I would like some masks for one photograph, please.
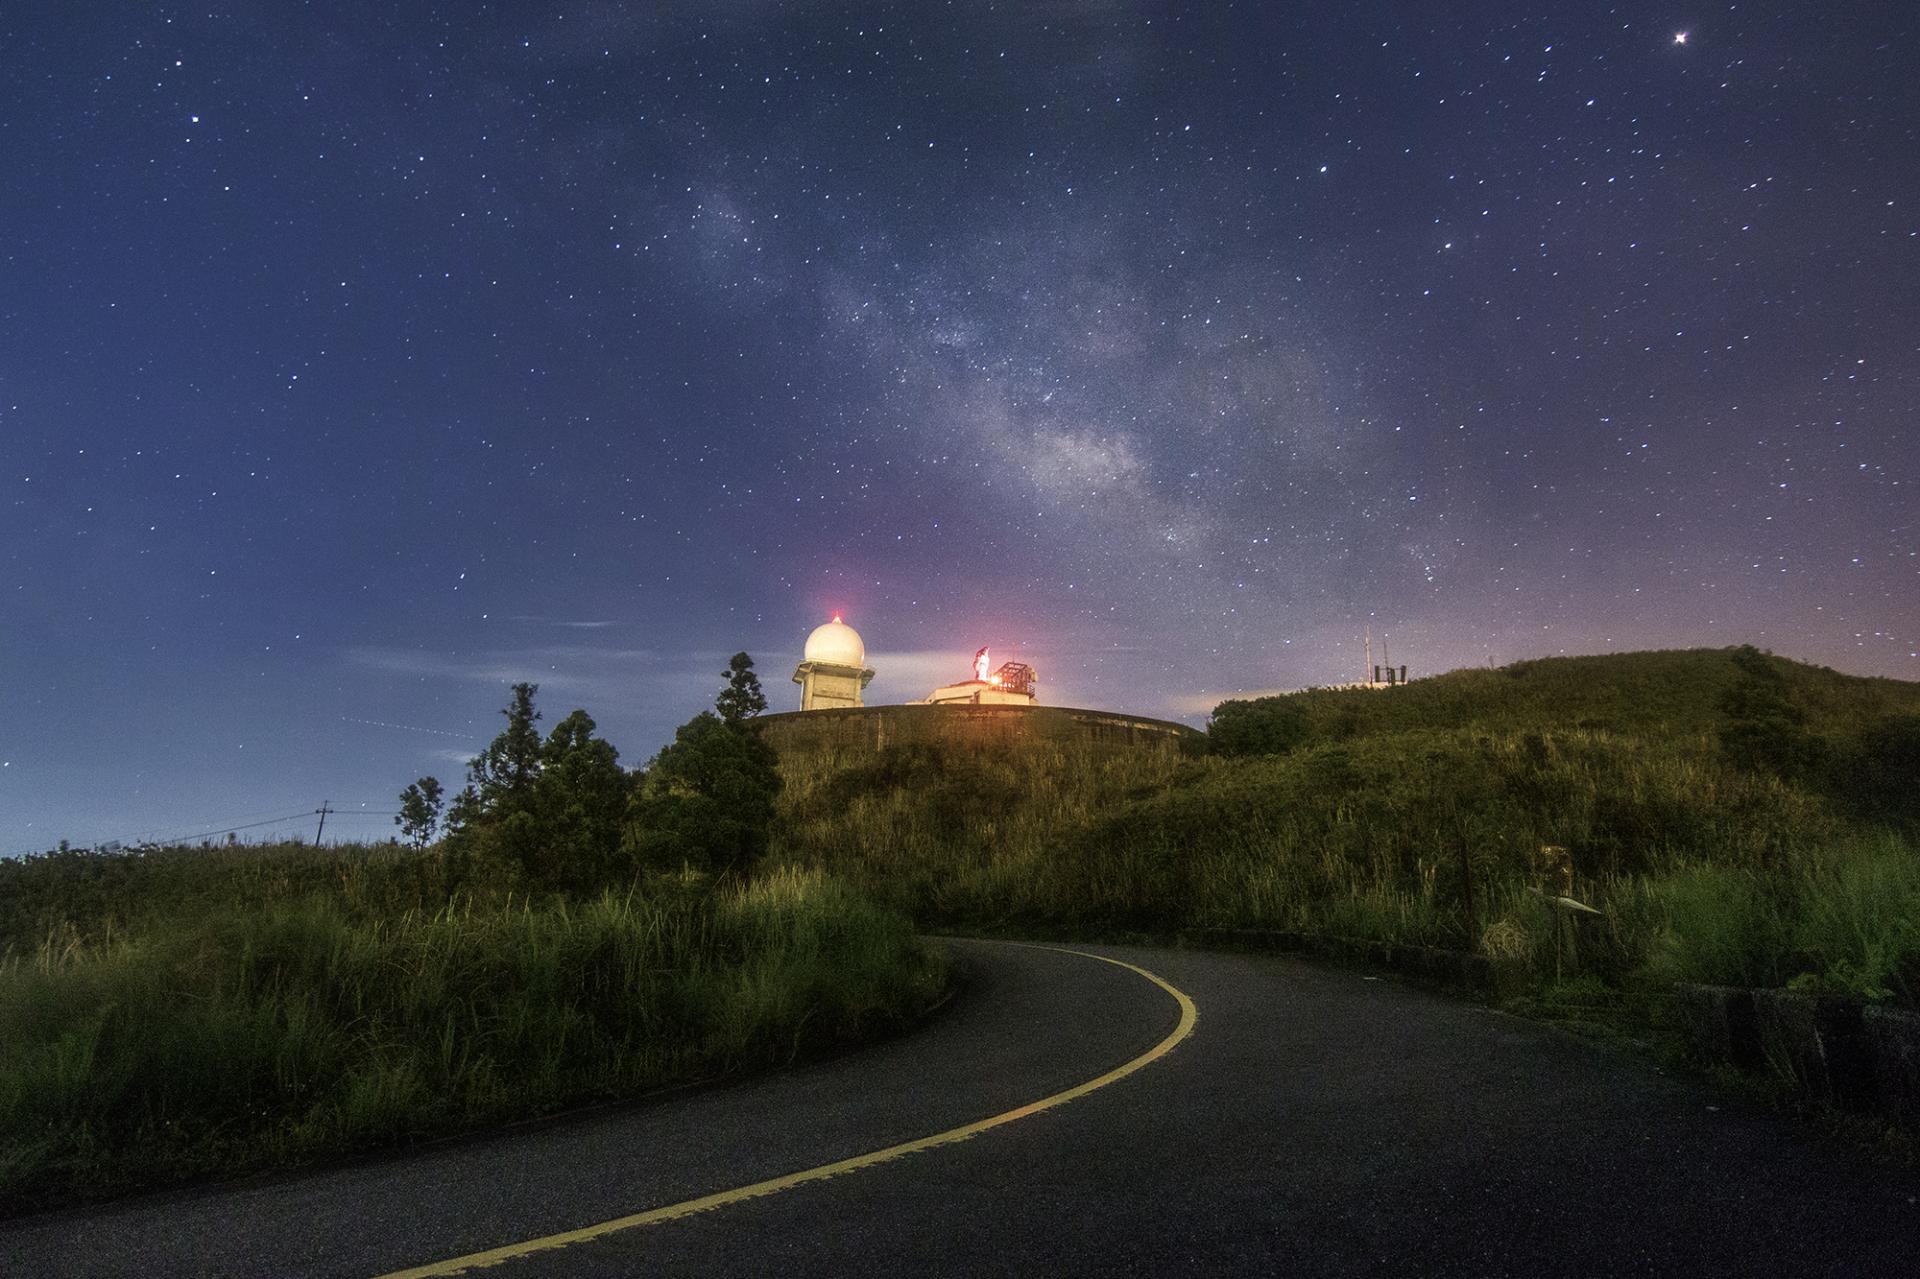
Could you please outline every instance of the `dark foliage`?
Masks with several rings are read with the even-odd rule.
[[[1868,724],[1834,763],[1834,788],[1869,815],[1920,823],[1920,714],[1910,713],[1883,717]]]
[[[676,730],[675,742],[664,748],[647,771],[629,809],[629,822],[623,848],[639,866],[661,868],[685,865],[712,872],[743,871],[761,858],[767,849],[775,802],[781,786],[776,753],[749,726],[728,722],[712,712],[704,712]]]
[[[509,726],[470,764],[467,788],[456,801],[448,850],[456,858],[473,858],[505,870],[525,888],[583,894],[622,882],[631,876],[619,853],[622,822],[632,784],[611,744],[594,736],[596,724],[584,710],[574,709],[542,742],[532,726],[540,717],[533,704],[536,685],[515,684],[511,703],[504,711]]]
[[[739,652],[730,659],[728,670],[723,673],[728,682],[716,699],[716,709],[722,719],[731,724],[737,724],[765,711],[768,704],[757,675],[753,669],[753,661],[747,653]]]
[[[1793,702],[1783,663],[1751,646],[1742,646],[1731,655],[1736,677],[1721,696],[1720,707],[1727,719],[1719,731],[1720,744],[1728,759],[1739,766],[1792,779],[1813,775],[1822,761],[1822,743],[1807,730],[1805,712]]]
[[[432,841],[439,825],[443,800],[443,786],[435,777],[422,777],[406,788],[400,795],[401,808],[394,818],[395,824],[401,827],[402,836],[416,848],[423,848]]]
[[[1212,714],[1208,726],[1209,743],[1214,753],[1228,756],[1285,754],[1304,744],[1309,734],[1309,724],[1303,709],[1293,698],[1270,697],[1252,700],[1231,700],[1220,704]]]
[[[163,919],[202,916],[325,892],[357,919],[436,910],[454,896],[482,903],[506,892],[468,859],[449,856],[444,845],[419,853],[396,844],[315,846],[290,842],[217,848],[172,847],[114,852],[71,850],[0,860],[0,950],[30,951],[53,935],[99,940]]]
[[[455,797],[448,815],[449,826],[456,831],[480,821],[500,822],[511,814],[527,796],[529,785],[540,768],[540,741],[534,725],[540,717],[532,704],[538,685],[522,682],[512,686],[512,701],[503,711],[509,725],[483,752],[469,763],[466,787]]]

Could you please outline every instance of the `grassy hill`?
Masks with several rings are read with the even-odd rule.
[[[944,984],[943,968],[914,941],[911,926],[1067,937],[1165,936],[1188,928],[1265,929],[1469,950],[1505,961],[1547,1001],[1601,996],[1632,1008],[1675,979],[1760,985],[1801,982],[1871,1000],[1920,1003],[1920,684],[1855,678],[1742,649],[1552,659],[1444,675],[1391,690],[1324,690],[1220,706],[1200,758],[1056,742],[911,744],[863,754],[784,754],[771,862],[733,888],[663,872],[624,877],[602,849],[610,893],[543,893],[453,840],[431,849],[274,847],[54,854],[0,864],[0,1210],[467,1128],[857,1040],[913,1016]],[[1561,985],[1547,884],[1601,911],[1581,925],[1581,975]],[[1571,889],[1542,875],[1542,845],[1567,851]]]
[[[897,748],[857,759],[789,758],[775,850],[798,863],[831,867],[929,926],[1068,934],[1166,933],[1190,927],[1271,928],[1473,949],[1552,973],[1552,921],[1536,866],[1543,844],[1569,850],[1576,896],[1605,912],[1582,941],[1590,971],[1615,984],[1674,978],[1772,983],[1803,977],[1911,1001],[1920,990],[1920,863],[1913,846],[1920,684],[1852,677],[1740,649],[1546,659],[1495,670],[1459,671],[1392,690],[1319,690],[1219,708],[1210,756],[1186,761],[1055,747]]]
[[[1282,699],[1297,706],[1310,722],[1314,737],[1328,739],[1376,735],[1429,727],[1527,731],[1593,730],[1627,734],[1682,734],[1715,732],[1724,718],[1723,702],[1741,677],[1735,649],[1674,650],[1538,659],[1498,668],[1457,670],[1388,690],[1311,690]],[[1808,727],[1818,732],[1839,732],[1893,713],[1920,713],[1920,683],[1855,676],[1775,657],[1769,663],[1784,681],[1789,698],[1806,713]]]

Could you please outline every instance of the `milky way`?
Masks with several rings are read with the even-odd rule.
[[[840,609],[867,639],[877,701],[907,700],[958,677],[979,645],[1038,667],[1043,700],[1200,720],[1220,696],[1357,679],[1368,629],[1416,674],[1555,653],[1745,643],[1858,672],[1920,678],[1920,161],[1920,37],[1911,5],[1543,5],[780,4],[717,0],[677,5],[259,7],[232,14],[133,5],[0,16],[0,655],[0,851],[216,828],[334,803],[372,813],[423,772],[451,779],[495,730],[508,681],[536,679],[549,723],[582,704],[635,765],[716,692],[729,653],[752,652],[780,709],[807,629]],[[359,816],[327,833],[383,835],[386,818]]]

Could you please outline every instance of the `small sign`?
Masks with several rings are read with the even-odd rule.
[[[1536,856],[1534,869],[1537,887],[1546,895],[1552,897],[1562,897],[1571,896],[1573,887],[1573,869],[1571,855],[1566,847],[1555,845],[1540,845]]]

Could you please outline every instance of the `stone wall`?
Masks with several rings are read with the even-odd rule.
[[[1674,988],[1674,1023],[1691,1039],[1700,1059],[1709,1064],[1728,1064],[1747,1071],[1768,1071],[1790,1083],[1807,1100],[1841,1109],[1877,1113],[1915,1133],[1920,1133],[1920,1012],[1885,1006],[1870,1006],[1802,991],[1681,984]]]
[[[1020,741],[1091,745],[1104,748],[1192,753],[1204,747],[1205,735],[1184,724],[1111,712],[1046,706],[892,705],[762,715],[754,721],[766,740],[779,751],[855,753],[911,744],[996,744]]]

